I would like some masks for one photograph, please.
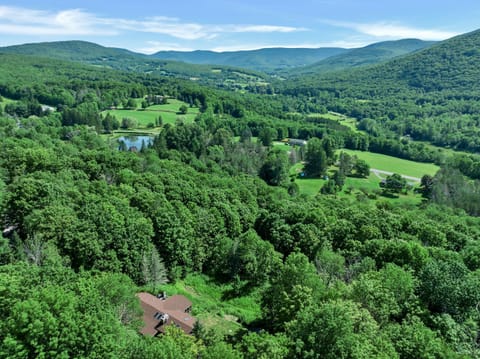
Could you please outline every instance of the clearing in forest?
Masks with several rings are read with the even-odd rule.
[[[109,113],[117,118],[120,123],[123,118],[129,118],[137,121],[138,128],[156,127],[156,122],[159,116],[161,116],[163,124],[175,124],[177,120],[182,120],[185,122],[193,122],[200,109],[194,107],[190,107],[187,103],[174,99],[169,99],[167,104],[156,105],[150,106],[145,109],[138,108],[136,109],[115,109],[103,111],[102,115]],[[182,115],[178,109],[183,105],[187,106],[187,113]]]

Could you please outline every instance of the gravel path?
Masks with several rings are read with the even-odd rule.
[[[377,177],[382,179],[383,178],[379,175],[382,174],[387,175],[391,175],[394,173],[377,169],[372,168],[369,170],[377,176]],[[421,178],[413,177],[412,176],[400,175],[404,178],[411,181],[416,182],[421,182]]]

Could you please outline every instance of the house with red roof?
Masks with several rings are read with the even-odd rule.
[[[183,330],[187,334],[191,333],[197,320],[190,314],[191,310],[192,304],[187,298],[181,295],[175,295],[168,297],[164,294],[157,296],[144,292],[137,294],[143,312],[143,320],[144,326],[140,331],[143,335],[156,336],[160,333],[164,333],[166,325],[175,325]]]

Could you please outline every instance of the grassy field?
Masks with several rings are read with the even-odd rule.
[[[187,114],[197,114],[199,111],[199,109],[195,107],[190,107],[187,103],[174,99],[168,99],[168,103],[166,104],[159,105],[155,105],[147,107],[147,110],[152,110],[156,111],[169,112],[177,113],[182,105],[186,105],[188,107],[188,111]]]
[[[379,184],[381,179],[387,176],[383,174],[378,175],[371,173],[368,178],[361,178],[347,177],[344,185],[342,191],[336,195],[340,198],[350,197],[363,198],[370,198],[376,200],[383,200],[391,203],[416,205],[422,202],[421,195],[410,191],[406,194],[401,194],[397,196],[383,196]],[[432,164],[428,164],[404,160],[389,156],[379,154],[357,151],[341,150],[365,160],[373,168],[390,172],[396,172],[405,175],[419,178],[425,174],[434,175],[439,167]],[[326,180],[318,178],[314,179],[297,177],[295,182],[299,187],[300,194],[311,196],[317,195],[324,184]],[[300,162],[290,168],[290,174],[298,176],[301,173],[303,166]],[[328,175],[332,176],[337,167],[332,166],[328,171]]]
[[[291,152],[289,151],[293,148],[291,146],[287,145],[283,142],[277,141],[273,141],[273,145],[274,147],[286,152]]]
[[[309,196],[315,196],[320,190],[320,189],[326,181],[322,179],[312,178],[304,178],[298,177],[299,173],[301,173],[303,168],[303,163],[298,163],[291,167],[289,172],[291,176],[297,176],[295,182],[298,185],[300,194],[303,194]]]
[[[420,194],[417,194],[410,191],[406,194],[400,194],[397,196],[383,196],[379,185],[380,179],[373,174],[372,174],[367,178],[361,178],[347,177],[342,190],[336,196],[339,198],[361,198],[389,202],[393,204],[400,204],[417,205],[422,202],[422,198]],[[326,181],[322,179],[303,179],[297,178],[296,182],[299,187],[300,194],[310,196],[314,196],[320,193],[320,190]]]
[[[158,118],[158,113],[149,112],[145,111],[133,110],[126,110],[120,109],[122,110],[109,110],[102,113],[102,115],[109,113],[117,118],[121,122],[123,118],[135,119],[138,123],[138,127],[147,127],[148,124],[151,123],[155,124],[155,119]]]
[[[349,117],[338,113],[332,112],[327,112],[329,113],[319,115],[322,117],[331,120],[336,121],[345,126],[350,128],[353,132],[362,132],[357,129],[357,120],[354,118]]]
[[[420,178],[426,174],[433,175],[440,169],[436,164],[415,162],[381,154],[359,151],[355,151],[342,149],[341,151],[345,152],[351,155],[355,155],[359,158],[366,161],[371,167],[379,170],[397,173],[408,176]]]
[[[296,182],[299,187],[299,191],[301,195],[302,194],[309,196],[314,196],[319,193],[320,190],[326,181],[322,179],[311,179],[308,178],[304,179],[297,179]]]
[[[206,275],[190,274],[184,280],[179,280],[173,284],[166,284],[157,288],[156,292],[165,291],[167,295],[180,294],[184,295],[192,301],[192,314],[197,317],[206,328],[215,328],[216,331],[222,334],[232,334],[243,327],[241,323],[250,323],[259,318],[261,314],[259,303],[259,295],[256,293],[240,297],[236,296],[230,299],[225,298],[231,289],[231,285],[223,285],[216,283]]]
[[[181,101],[173,99],[169,99],[167,104],[161,105],[155,105],[148,107],[144,110],[140,109],[135,110],[123,109],[109,110],[102,112],[102,115],[109,113],[114,116],[120,121],[124,118],[136,119],[139,128],[145,128],[150,124],[155,124],[156,119],[160,116],[162,117],[163,124],[175,124],[178,119],[188,122],[193,122],[199,111],[199,108],[191,108],[185,103]],[[188,109],[187,114],[183,115],[179,114],[178,111],[181,105],[187,105]]]

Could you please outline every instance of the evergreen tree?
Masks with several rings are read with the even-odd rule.
[[[322,145],[321,141],[317,138],[313,138],[308,142],[305,157],[305,171],[308,177],[318,177],[324,174],[327,167],[327,157]]]

